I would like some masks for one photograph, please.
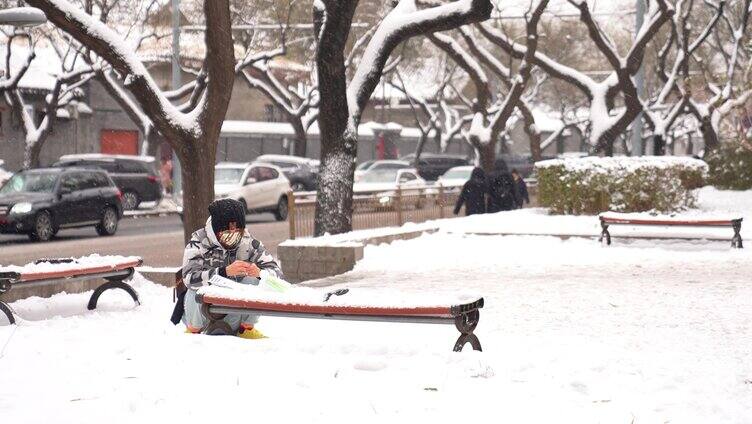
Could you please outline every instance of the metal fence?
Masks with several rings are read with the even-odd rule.
[[[355,193],[353,197],[353,206],[352,225],[354,230],[399,226],[409,222],[417,223],[452,216],[452,212],[460,191],[460,187],[444,187],[440,185],[428,185],[417,187],[406,187],[402,186],[390,191],[360,191]],[[289,239],[314,236],[314,221],[316,197],[316,192],[290,192],[288,196],[288,205]]]

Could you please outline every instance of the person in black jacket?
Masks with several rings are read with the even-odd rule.
[[[519,195],[517,186],[514,182],[512,175],[508,172],[495,172],[488,177],[488,201],[487,212],[492,213],[512,210],[516,208],[519,202]]]
[[[464,203],[466,215],[481,214],[486,212],[486,203],[485,198],[487,190],[486,189],[487,185],[484,171],[480,168],[476,167],[472,171],[470,179],[464,184],[461,192],[454,209],[454,214],[458,215]]]
[[[523,208],[524,203],[530,204],[528,189],[526,184],[524,180],[516,169],[513,169],[511,174],[515,183],[517,187],[517,192],[519,196],[517,200],[517,208]]]

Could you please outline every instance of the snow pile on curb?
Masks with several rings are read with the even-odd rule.
[[[8,266],[0,266],[0,272],[34,273],[59,272],[77,270],[84,268],[102,267],[109,266],[114,267],[119,264],[139,261],[141,258],[134,256],[104,255],[93,254],[87,256],[76,258],[71,258],[72,262],[49,262],[45,261],[37,263],[32,262],[21,266],[10,265]]]
[[[535,167],[539,169],[544,169],[554,167],[562,167],[566,170],[572,172],[579,172],[586,171],[596,174],[609,174],[615,172],[625,172],[630,173],[642,169],[666,169],[677,166],[690,170],[707,173],[708,166],[704,161],[690,157],[666,156],[651,156],[629,157],[624,156],[608,157],[602,157],[590,156],[581,158],[554,159],[536,162]]]

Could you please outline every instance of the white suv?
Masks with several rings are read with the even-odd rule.
[[[279,167],[264,163],[220,163],[215,166],[215,198],[230,198],[240,201],[245,207],[247,212],[272,212],[277,220],[281,221],[287,219],[288,209],[288,193],[291,189],[289,182]]]

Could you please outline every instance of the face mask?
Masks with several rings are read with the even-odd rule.
[[[218,233],[218,241],[227,249],[232,249],[236,247],[240,242],[243,236],[243,230],[234,229],[236,230],[225,230]]]

